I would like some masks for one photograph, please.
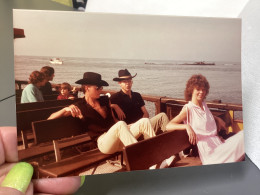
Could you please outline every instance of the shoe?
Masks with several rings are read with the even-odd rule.
[[[164,168],[173,167],[176,162],[180,160],[180,158],[179,154],[175,154],[177,155],[174,155],[170,157],[167,159],[165,159],[162,163],[161,162],[160,169]]]
[[[150,167],[148,168],[151,170],[156,169],[157,164],[156,166],[156,164]]]
[[[83,7],[78,7],[78,11],[85,11],[85,8]]]

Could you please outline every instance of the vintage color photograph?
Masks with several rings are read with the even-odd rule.
[[[241,76],[241,19],[141,15],[69,12],[33,10],[13,10],[14,44],[14,65],[16,100],[18,152],[19,160],[31,163],[34,167],[34,178],[101,174],[140,170],[148,170],[239,162],[245,159],[242,105]]]

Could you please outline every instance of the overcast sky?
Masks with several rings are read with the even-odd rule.
[[[241,19],[235,19],[208,18],[190,17],[158,16],[147,15],[105,14],[74,12],[48,11],[18,10],[14,10],[14,28],[24,28],[26,38],[14,40],[15,55],[31,55],[42,56],[100,58],[131,59],[158,60],[173,60],[196,61],[200,60],[211,61],[222,61],[241,62]]]

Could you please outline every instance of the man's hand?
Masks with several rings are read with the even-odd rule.
[[[69,106],[64,108],[66,110],[64,111],[70,112],[73,117],[77,117],[81,119],[83,118],[83,116],[79,108],[76,106],[72,104],[72,105]]]
[[[130,131],[130,129],[133,123],[129,124],[127,126]]]
[[[112,107],[115,111],[117,115],[119,120],[124,120],[126,118],[125,114],[121,108],[116,104],[112,104]]]

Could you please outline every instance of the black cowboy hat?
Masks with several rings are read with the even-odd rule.
[[[101,79],[101,75],[97,73],[91,72],[85,72],[83,75],[83,79],[81,79],[75,82],[76,84],[89,85],[104,86],[109,86],[109,84],[105,81]]]
[[[137,74],[137,72],[133,77],[131,74],[127,69],[123,70],[119,70],[118,74],[118,78],[114,78],[113,81],[120,81],[134,78]]]

